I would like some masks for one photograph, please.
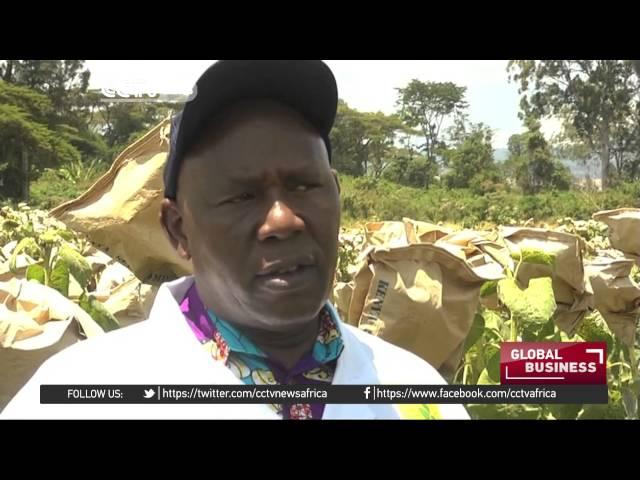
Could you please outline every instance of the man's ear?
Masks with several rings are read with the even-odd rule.
[[[332,174],[338,189],[338,193],[340,194],[341,193],[341,189],[337,170],[333,169],[331,169],[331,172]]]
[[[160,214],[160,220],[170,242],[182,259],[190,260],[191,256],[189,248],[188,239],[184,232],[182,211],[174,200],[166,198],[162,200]]]

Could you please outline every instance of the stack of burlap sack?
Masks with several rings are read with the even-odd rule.
[[[635,264],[640,266],[640,208],[622,208],[614,210],[602,211],[593,215],[593,219],[603,222],[608,226],[608,236],[612,247],[622,253],[606,251],[600,252],[599,256],[587,263],[586,269],[594,291],[594,307],[599,310],[611,330],[629,347],[634,346],[637,324],[640,314],[640,286],[629,276]]]
[[[452,233],[437,225],[404,218],[402,222],[379,222],[366,224],[364,228],[368,247],[364,250],[352,282],[338,283],[334,290],[334,299],[345,321],[384,338],[413,352],[432,363],[446,378],[452,378],[462,358],[465,338],[469,334],[479,302],[491,310],[500,308],[496,294],[478,298],[483,282],[502,279],[506,270],[517,273],[516,282],[525,289],[533,279],[551,277],[556,306],[553,318],[556,325],[570,336],[574,335],[585,315],[595,308],[599,310],[612,332],[628,345],[633,345],[640,304],[640,287],[630,278],[633,258],[606,258],[584,259],[584,241],[576,235],[541,228],[501,227],[497,233],[466,231]],[[612,237],[612,245],[638,255],[640,233],[627,226],[618,230],[619,240]],[[543,252],[545,259],[538,259],[530,252]]]
[[[80,338],[87,338],[104,333],[104,329],[84,310],[78,304],[83,290],[73,277],[69,276],[69,293],[67,297],[53,288],[41,284],[33,280],[27,281],[25,267],[36,262],[26,255],[18,255],[15,269],[9,269],[5,262],[0,266],[6,271],[0,282],[0,347],[24,350],[30,350],[48,347],[56,343],[62,336],[67,328],[75,321]],[[157,287],[142,283],[131,271],[102,252],[92,247],[85,257],[97,278],[95,290],[86,292],[102,303],[108,312],[114,315],[121,327],[142,320],[148,315]],[[8,253],[12,250],[4,248]]]
[[[464,231],[453,233],[437,225],[404,218],[403,222],[379,222],[366,224],[365,231],[368,246],[363,252],[353,281],[346,284],[337,284],[335,290],[336,306],[346,322],[387,340],[412,352],[428,361],[449,379],[453,376],[462,358],[465,339],[469,332],[478,306],[480,289],[484,282],[503,278],[503,268],[495,256],[508,256],[505,247],[494,242],[480,232]]]

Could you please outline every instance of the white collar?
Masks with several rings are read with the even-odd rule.
[[[178,305],[195,281],[190,275],[162,285],[159,289],[148,319],[179,349],[189,352],[190,361],[196,363],[199,368],[211,370],[211,378],[220,384],[243,384],[230,370],[219,363],[212,361],[210,355],[203,349],[186,321],[182,321],[184,316]],[[369,385],[378,383],[372,364],[372,353],[367,345],[363,344],[343,323],[334,307],[328,302],[334,318],[341,322],[341,331],[344,348],[337,362],[333,383],[338,385],[355,384]],[[372,419],[376,417],[373,407],[365,404],[354,405],[336,404],[326,404],[323,417],[332,419],[347,418]],[[273,414],[270,408],[265,405],[265,410]]]

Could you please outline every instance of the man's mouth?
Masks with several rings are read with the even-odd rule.
[[[275,274],[281,274],[292,273],[298,270],[315,265],[315,258],[310,254],[305,255],[301,255],[294,257],[285,258],[269,261],[263,260],[263,264],[261,269],[257,274],[257,276],[267,276]]]
[[[280,260],[265,263],[262,269],[257,273],[256,277],[259,287],[267,290],[273,293],[278,292],[286,292],[303,288],[311,283],[316,272],[316,266],[313,257],[309,256],[300,257]]]
[[[294,272],[302,268],[306,268],[303,266],[298,264],[288,268],[282,268],[269,272],[259,273],[258,276],[264,276],[280,274],[285,274]]]

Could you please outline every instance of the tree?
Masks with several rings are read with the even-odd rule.
[[[636,112],[626,123],[616,125],[611,134],[612,138],[611,145],[611,154],[615,170],[614,174],[617,179],[624,179],[635,180],[639,177],[640,157],[640,112]]]
[[[396,115],[386,115],[381,112],[361,112],[350,107],[344,101],[340,100],[335,123],[331,135],[331,140],[333,152],[333,164],[336,169],[341,172],[359,176],[367,174],[379,179],[385,169],[394,161],[395,143],[398,134],[410,131]]]
[[[427,160],[424,154],[405,148],[398,148],[393,153],[394,157],[388,168],[383,172],[383,177],[393,182],[408,186],[419,188],[427,188],[433,184],[437,179],[438,171],[436,164]]]
[[[88,88],[90,76],[90,72],[84,68],[84,60],[8,60],[0,63],[0,75],[6,82],[27,87],[46,96],[51,104],[46,121],[50,129],[57,132],[59,136],[72,145],[81,153],[82,157],[107,160],[109,155],[108,149],[103,139],[89,128],[89,108],[91,100]]]
[[[475,125],[470,122],[469,121],[467,112],[461,111],[455,114],[453,118],[453,124],[446,131],[447,144],[445,146],[449,145],[459,146],[468,138],[470,129],[473,129]]]
[[[445,176],[445,182],[449,188],[468,188],[472,185],[476,185],[476,189],[484,190],[480,186],[485,182],[498,181],[498,171],[493,158],[492,133],[488,127],[481,123],[479,124],[472,124],[464,128],[460,125],[454,132],[454,146],[444,152],[444,157],[449,170]]]
[[[406,131],[406,127],[396,115],[386,115],[381,112],[372,113],[370,112],[364,112],[363,117],[366,133],[367,151],[366,159],[368,164],[365,170],[375,178],[379,178],[387,167],[394,161],[396,152],[395,141],[399,132]]]
[[[9,84],[0,79],[0,192],[7,197],[28,199],[28,185],[30,174],[35,170],[54,165],[60,162],[79,160],[80,154],[77,149],[48,126],[47,121],[53,107],[47,97],[28,88]]]
[[[537,193],[543,190],[554,188],[560,190],[568,190],[571,184],[571,175],[568,168],[553,158],[550,147],[540,130],[540,125],[538,121],[530,118],[525,122],[529,130],[525,133],[512,135],[509,139],[508,143],[510,155],[504,166],[507,176],[515,179],[517,184],[525,194]]]
[[[365,154],[366,145],[363,140],[365,136],[365,127],[361,119],[360,112],[349,107],[343,100],[339,100],[337,112],[333,128],[330,137],[332,148],[332,164],[339,172],[356,176],[364,176]]]
[[[640,161],[640,104],[636,104],[634,113],[630,116],[613,125],[610,134],[610,161],[607,171],[608,182],[610,187],[618,181],[631,180],[636,180],[640,173],[638,168]],[[580,140],[572,124],[565,124],[563,132],[555,137],[554,148],[558,157],[571,159],[586,165],[595,165],[599,163],[599,156],[588,144]]]
[[[0,69],[0,74],[6,82],[26,86],[47,96],[53,105],[52,113],[62,117],[69,114],[81,104],[82,96],[87,92],[90,76],[90,71],[84,69],[84,60],[7,60]]]
[[[17,61],[15,60],[7,60],[3,62],[0,62],[0,79],[6,82],[11,82],[13,75],[14,67]]]
[[[41,173],[46,168],[85,173],[100,171],[122,149],[167,115],[176,106],[159,103],[106,103],[102,93],[88,90],[90,72],[84,68],[84,60],[0,60],[0,129],[0,174],[5,184],[0,189],[7,196],[27,198],[29,179]]]
[[[440,131],[444,120],[451,115],[458,113],[467,107],[464,97],[467,87],[461,87],[449,82],[422,82],[414,78],[405,88],[399,88],[397,104],[400,118],[410,127],[419,129],[425,140],[423,147],[427,160],[435,161],[440,147]]]
[[[100,102],[99,107],[93,112],[90,125],[93,131],[100,133],[106,144],[110,156],[114,156],[131,143],[144,134],[152,127],[167,117],[176,106],[162,103],[144,102],[126,103]]]
[[[605,60],[549,60],[543,61],[520,60],[509,62],[508,71],[515,72],[509,79],[520,83],[519,90],[523,95],[521,101],[522,117],[533,116],[539,118],[557,115],[563,116],[575,132],[575,140],[585,143],[599,157],[602,186],[606,187],[608,179],[613,133],[632,113],[633,105],[637,102],[638,78],[634,73],[631,61]]]

